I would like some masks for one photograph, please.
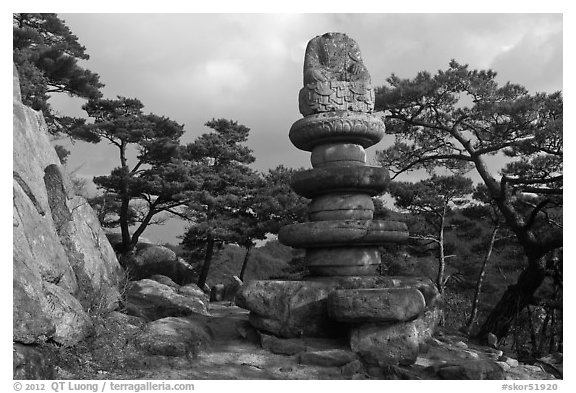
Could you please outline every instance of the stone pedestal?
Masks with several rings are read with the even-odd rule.
[[[351,349],[367,362],[380,365],[409,364],[415,361],[420,343],[431,335],[440,317],[438,291],[429,279],[376,276],[381,261],[378,247],[386,243],[403,242],[409,238],[406,223],[373,219],[374,209],[372,197],[384,193],[390,180],[387,169],[367,165],[365,150],[382,140],[385,128],[382,119],[374,114],[374,93],[368,72],[363,64],[358,46],[352,39],[341,33],[328,33],[310,40],[304,62],[304,85],[299,95],[299,110],[304,117],[293,124],[289,132],[290,141],[299,149],[310,152],[312,169],[300,172],[291,179],[291,186],[297,194],[310,199],[307,222],[284,226],[279,233],[279,241],[285,245],[305,249],[305,261],[311,276],[302,281],[254,281],[243,285],[236,298],[237,305],[251,311],[250,322],[256,329],[281,337],[290,338],[304,336],[318,337],[349,336]]]

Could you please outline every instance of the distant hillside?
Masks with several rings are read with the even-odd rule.
[[[292,258],[292,248],[283,245],[274,239],[265,243],[263,246],[252,249],[244,279],[246,281],[260,279],[268,279],[274,276],[279,276],[283,274],[282,270]],[[214,254],[209,274],[207,280],[209,286],[226,281],[228,277],[235,275],[239,277],[245,255],[247,249],[234,245],[225,245],[221,251]],[[179,255],[182,253],[181,247],[167,244],[166,246],[170,248]]]

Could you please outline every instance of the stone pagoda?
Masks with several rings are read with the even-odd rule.
[[[301,281],[262,280],[249,282],[242,287],[236,299],[238,305],[251,311],[250,324],[256,329],[282,337],[347,337],[352,350],[368,362],[378,364],[409,364],[415,361],[420,344],[431,335],[440,316],[439,295],[431,280],[422,278],[379,276],[378,271],[381,262],[379,246],[407,240],[409,231],[403,222],[373,219],[374,207],[372,197],[384,192],[389,182],[388,171],[384,168],[367,165],[365,150],[382,140],[385,128],[382,119],[374,114],[374,91],[357,43],[344,33],[328,33],[311,39],[306,49],[304,64],[304,85],[299,94],[299,110],[304,117],[293,124],[289,133],[290,141],[299,149],[311,152],[312,169],[300,172],[290,182],[295,193],[310,199],[307,222],[285,226],[280,230],[279,239],[282,244],[305,250],[305,259],[310,275]]]

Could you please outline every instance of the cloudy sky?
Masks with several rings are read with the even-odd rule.
[[[306,44],[312,37],[331,31],[344,32],[357,41],[375,86],[381,86],[392,72],[402,77],[412,77],[419,71],[445,69],[452,58],[473,68],[491,68],[497,71],[499,82],[510,81],[524,85],[532,92],[561,90],[563,86],[562,74],[563,14],[477,14],[378,14],[325,13],[307,14],[131,14],[58,13],[92,56],[85,66],[100,75],[106,97],[113,98],[118,95],[139,98],[145,105],[145,111],[167,116],[185,126],[184,143],[209,130],[202,125],[211,118],[226,118],[235,120],[251,129],[249,144],[257,158],[253,168],[263,171],[281,164],[293,167],[309,166],[309,153],[299,151],[289,143],[288,132],[291,124],[300,118],[297,96],[302,84],[302,65]],[[76,143],[71,149],[69,168],[89,177],[108,173],[117,163],[117,153],[111,146]],[[53,105],[64,114],[81,116],[81,101],[55,96]],[[368,152],[386,147],[390,140],[386,138]],[[153,231],[151,241],[163,240]]]

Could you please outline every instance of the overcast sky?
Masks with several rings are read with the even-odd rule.
[[[293,167],[310,166],[309,153],[297,150],[288,140],[288,129],[301,116],[298,111],[298,92],[302,85],[302,69],[305,46],[310,39],[326,32],[344,32],[357,41],[374,86],[381,86],[392,73],[410,78],[423,69],[432,72],[447,68],[450,58],[468,64],[472,68],[491,68],[498,72],[499,83],[509,81],[523,85],[533,92],[562,90],[563,30],[563,14],[220,14],[75,14],[59,13],[61,17],[86,48],[90,58],[84,65],[98,74],[105,85],[104,97],[114,98],[118,95],[138,98],[144,103],[146,112],[167,116],[185,126],[184,143],[209,130],[202,125],[211,118],[226,118],[238,121],[251,129],[249,144],[257,158],[253,168],[263,171],[281,164]],[[117,151],[111,146],[76,143],[71,149],[69,168],[89,177],[105,174],[118,165]],[[82,116],[81,101],[55,96],[52,104],[64,114]],[[367,152],[384,148],[391,142],[388,137]]]

